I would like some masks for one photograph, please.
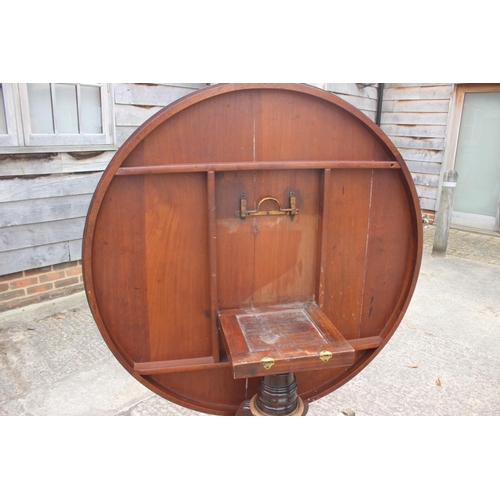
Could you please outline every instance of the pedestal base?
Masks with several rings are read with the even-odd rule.
[[[297,385],[293,373],[265,376],[260,378],[258,393],[249,400],[244,401],[238,410],[235,416],[306,416],[308,409],[308,404],[298,397],[296,390]]]

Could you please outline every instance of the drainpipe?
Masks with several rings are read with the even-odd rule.
[[[378,97],[377,106],[376,123],[379,127],[381,123],[382,107],[383,97],[384,83],[379,83],[378,86]]]

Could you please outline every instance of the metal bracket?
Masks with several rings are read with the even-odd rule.
[[[265,357],[261,359],[261,363],[266,370],[268,370],[273,366],[275,362],[273,358],[269,357]]]
[[[324,350],[319,353],[319,357],[321,361],[325,362],[329,361],[332,357],[332,352],[330,351]]]
[[[290,208],[286,209],[283,209],[278,199],[271,197],[264,197],[258,204],[256,210],[247,210],[247,202],[245,193],[240,195],[240,210],[235,212],[235,216],[244,220],[248,217],[253,216],[261,216],[284,215],[289,215],[293,221],[294,216],[299,213],[299,209],[296,208],[296,198],[295,194],[292,190],[289,195],[289,202]],[[274,201],[278,206],[278,210],[260,210],[261,205],[267,201]]]

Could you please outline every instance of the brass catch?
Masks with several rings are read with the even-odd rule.
[[[286,209],[283,209],[278,199],[271,197],[264,197],[258,204],[256,210],[247,210],[247,204],[246,195],[242,194],[240,197],[240,210],[235,212],[235,216],[244,219],[251,216],[282,215],[289,215],[293,221],[294,216],[299,213],[299,209],[296,208],[296,197],[293,191],[289,195],[289,200],[290,208]],[[279,208],[276,210],[260,210],[261,205],[267,201],[272,201],[276,203]]]
[[[270,357],[265,357],[261,359],[261,363],[266,370],[269,370],[274,364],[274,359]]]
[[[332,356],[332,352],[325,350],[324,350],[319,353],[319,357],[321,361],[326,362],[330,360]]]

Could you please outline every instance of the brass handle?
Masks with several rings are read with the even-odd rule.
[[[292,190],[289,195],[290,208],[286,209],[282,208],[279,200],[273,197],[266,197],[260,200],[256,210],[247,210],[247,204],[246,195],[242,194],[240,197],[240,210],[235,212],[235,216],[244,219],[251,216],[256,216],[289,215],[293,221],[294,216],[299,213],[299,209],[296,208],[296,197],[294,192]],[[260,210],[261,205],[266,201],[274,201],[278,206],[278,210]]]

